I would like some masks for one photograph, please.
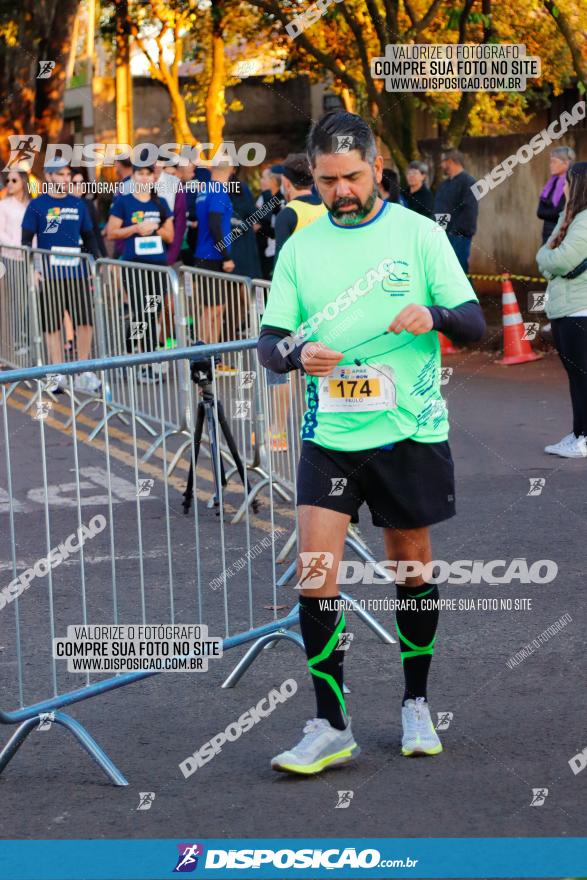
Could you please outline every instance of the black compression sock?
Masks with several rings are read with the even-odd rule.
[[[396,627],[400,640],[401,656],[405,681],[404,704],[407,699],[428,698],[426,689],[428,674],[434,649],[439,613],[437,609],[422,609],[422,599],[439,599],[438,585],[423,584],[418,587],[408,588],[396,585],[397,597],[399,601],[409,600],[413,610],[396,610]]]
[[[345,728],[347,723],[346,708],[343,693],[343,662],[344,652],[337,649],[339,638],[345,627],[344,613],[342,609],[328,608],[327,600],[301,595],[300,600],[300,627],[308,659],[308,664],[312,677],[317,703],[317,717],[327,719],[333,727],[341,730]],[[321,608],[321,602],[327,606]]]

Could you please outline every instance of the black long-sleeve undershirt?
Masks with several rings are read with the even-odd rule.
[[[208,226],[215,245],[220,257],[218,258],[227,261],[231,259],[230,245],[225,242],[226,236],[223,234],[222,227],[223,214],[219,212],[209,212],[208,217]]]
[[[467,301],[452,309],[439,306],[428,307],[433,319],[433,329],[441,332],[454,342],[459,343],[480,341],[485,331],[485,319],[479,303],[475,301]],[[287,354],[283,354],[278,345],[284,338],[293,339],[294,334],[290,331],[272,326],[263,326],[260,333],[258,345],[258,353],[261,364],[276,373],[284,373],[301,368],[301,356],[304,345],[308,344],[308,340],[299,343]],[[286,347],[291,350],[291,344]]]

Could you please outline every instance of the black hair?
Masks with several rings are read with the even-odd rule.
[[[156,185],[153,184],[149,193],[150,200],[154,202],[163,216],[164,211],[161,198],[156,189]],[[154,173],[155,167],[154,165],[138,165],[132,164],[133,175],[137,171],[143,170],[145,168],[152,173]],[[167,203],[165,203],[165,210],[167,210],[168,217],[173,216],[173,212],[170,209]],[[131,190],[131,194],[135,191]]]
[[[566,180],[569,185],[569,198],[564,211],[564,219],[557,235],[550,243],[550,249],[558,247],[563,241],[567,233],[569,226],[577,214],[587,209],[587,161],[579,161],[571,165],[566,174]]]
[[[307,140],[307,151],[310,163],[314,168],[318,154],[328,154],[349,152],[355,149],[359,151],[362,159],[372,164],[377,156],[377,148],[374,136],[370,127],[362,117],[344,110],[337,110],[329,113],[311,127]]]
[[[132,162],[130,158],[131,157],[117,157],[114,161],[119,163],[125,167],[128,168],[132,167]]]
[[[80,166],[78,167],[71,167],[72,179],[76,175],[82,176],[84,184],[88,184],[89,180],[87,171],[85,167]]]
[[[390,202],[399,202],[400,190],[398,173],[392,169],[385,168],[382,172],[382,176],[381,185],[384,190],[389,193],[387,200]]]

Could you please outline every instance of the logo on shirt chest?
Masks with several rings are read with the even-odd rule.
[[[56,233],[60,228],[64,221],[72,221],[79,222],[79,214],[77,208],[70,208],[66,207],[62,209],[60,206],[52,206],[47,211],[45,220],[46,222],[44,233]]]
[[[390,297],[398,296],[402,296],[410,290],[410,281],[409,264],[404,260],[394,260],[389,262],[389,270],[387,275],[382,281],[382,288]]]
[[[46,224],[45,233],[55,233],[59,228],[61,223],[62,217],[59,207],[53,207],[48,210],[46,217]]]

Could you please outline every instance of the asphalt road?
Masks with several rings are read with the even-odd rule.
[[[272,773],[269,758],[298,740],[303,722],[314,714],[312,693],[300,648],[286,641],[263,653],[234,690],[218,688],[244,649],[233,649],[202,674],[167,673],[76,705],[69,710],[92,734],[129,779],[128,787],[114,788],[61,726],[33,732],[0,779],[0,825],[2,838],[281,837],[417,837],[584,836],[587,773],[573,774],[568,761],[587,746],[584,699],[586,610],[582,597],[586,571],[587,460],[571,461],[546,456],[541,449],[570,431],[570,410],[566,380],[554,354],[536,363],[506,369],[493,363],[490,354],[472,353],[446,360],[455,369],[445,390],[452,422],[451,442],[457,470],[457,517],[432,530],[436,559],[552,559],[559,567],[554,583],[445,586],[440,593],[451,598],[531,600],[524,608],[455,611],[442,613],[430,684],[432,712],[452,713],[441,756],[411,761],[400,756],[402,673],[396,644],[387,646],[351,614],[348,628],[355,636],[345,661],[353,726],[362,753],[354,765],[304,780]],[[230,582],[228,609],[208,583],[222,568],[219,521],[200,499],[197,523],[181,514],[179,492],[186,473],[180,469],[170,487],[170,563],[162,486],[154,470],[141,468],[140,475],[156,479],[151,498],[141,500],[143,567],[139,558],[132,447],[121,440],[111,466],[116,482],[113,524],[85,548],[87,622],[111,622],[114,603],[121,622],[138,622],[143,601],[149,623],[169,620],[169,568],[173,572],[175,620],[197,620],[194,549],[197,536],[201,555],[203,619],[213,635],[223,636],[227,615],[231,633],[240,630],[271,617],[270,551],[256,559],[251,597],[245,577],[236,574]],[[9,404],[19,566],[34,563],[45,546],[41,460],[18,394]],[[33,583],[20,602],[24,661],[25,703],[52,694],[46,578]],[[298,692],[186,780],[177,765],[269,692],[290,677],[298,683]],[[72,496],[75,473],[70,438],[47,422],[48,482],[57,487],[51,511],[51,537],[56,543],[76,528],[76,509],[62,502]],[[81,622],[79,559],[71,559],[54,574],[55,633],[64,636],[67,624]],[[84,470],[84,523],[98,512],[109,516],[103,489],[104,453],[99,444],[81,443],[78,466]],[[17,708],[13,606],[0,610],[0,707]],[[514,668],[506,661],[567,613],[572,622]],[[0,505],[1,584],[11,580],[7,504]],[[246,546],[245,526],[225,525],[226,559],[236,559]],[[266,495],[263,508],[249,524],[252,544],[271,532]],[[395,595],[393,588],[372,585],[352,588],[355,597],[376,598]],[[377,533],[362,513],[361,532],[378,559],[383,554]],[[291,510],[283,503],[276,512],[276,523],[287,530],[292,524]],[[57,664],[58,686],[71,688],[84,677],[66,676]],[[155,793],[150,809],[138,810],[140,791]],[[115,538],[116,595],[113,599],[110,541]],[[540,495],[528,495],[531,477],[545,479]],[[353,791],[350,807],[336,808],[340,791]],[[542,806],[530,806],[537,788],[549,789]],[[232,482],[228,500],[238,507],[238,485]],[[293,592],[283,588],[280,603],[291,607]],[[391,614],[381,611],[377,618],[393,630]],[[7,490],[5,461],[1,461],[0,488]],[[201,500],[211,487],[203,470]],[[13,730],[1,727],[5,742]]]

